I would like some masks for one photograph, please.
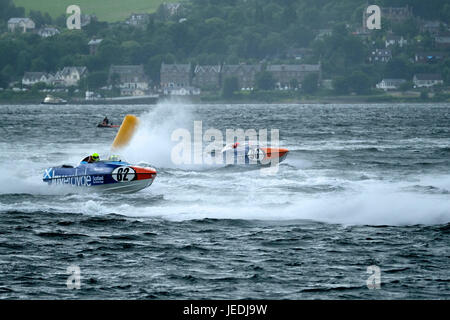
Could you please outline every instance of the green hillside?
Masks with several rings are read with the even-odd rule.
[[[42,13],[47,12],[54,18],[66,13],[66,8],[70,5],[75,4],[80,6],[82,13],[89,14],[95,13],[99,19],[98,20],[111,22],[123,20],[129,16],[132,12],[145,12],[150,13],[155,11],[162,2],[177,2],[174,0],[75,0],[38,0],[13,0],[14,4],[25,8],[27,13],[30,10],[40,10]]]

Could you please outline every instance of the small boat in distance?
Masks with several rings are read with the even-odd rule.
[[[97,126],[97,127],[102,128],[115,128],[120,127],[120,125],[116,125],[110,124],[99,123]]]
[[[113,123],[108,121],[110,120],[108,119],[106,115],[102,122],[97,125],[97,127],[104,128],[112,128],[119,127],[119,125],[113,125]]]
[[[47,95],[45,99],[41,102],[41,104],[56,105],[63,105],[67,104],[67,101],[61,98],[55,97],[51,95]]]

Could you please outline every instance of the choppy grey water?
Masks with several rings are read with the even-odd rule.
[[[168,103],[156,106],[0,106],[0,293],[0,298],[169,299],[235,299],[252,298],[275,299],[427,299],[449,299],[450,167],[450,104],[418,105],[187,105]],[[62,164],[77,164],[85,155],[95,152],[106,155],[118,129],[97,129],[96,124],[106,115],[117,124],[129,112],[141,117],[141,126],[135,138],[123,154],[130,162],[144,161],[152,163],[159,171],[152,187],[131,195],[82,193],[71,190],[50,188],[41,181],[44,168]],[[260,171],[240,167],[176,166],[170,160],[172,131],[178,128],[192,129],[194,120],[203,120],[203,129],[280,129],[280,144],[292,150],[275,176],[260,175]],[[81,273],[81,289],[69,290],[66,286],[69,265],[79,266]],[[380,290],[369,290],[367,267],[374,265],[380,267]]]

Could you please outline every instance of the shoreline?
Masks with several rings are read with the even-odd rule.
[[[60,106],[76,106],[80,105],[93,106],[140,105],[156,105],[162,103],[176,103],[190,105],[198,104],[203,105],[246,105],[244,104],[253,105],[327,105],[337,105],[348,104],[352,105],[361,104],[375,105],[394,104],[450,104],[450,101],[431,101],[427,100],[415,101],[379,101],[377,102],[360,100],[362,101],[347,101],[343,100],[331,101],[303,100],[305,101],[272,101],[268,102],[260,101],[200,101],[173,99],[174,100],[166,99],[168,100],[159,101],[155,103],[122,103],[124,104],[116,103],[81,103],[71,102]],[[31,101],[23,102],[16,101],[8,102],[0,101],[0,106],[10,105],[15,106],[19,105],[34,106],[40,105],[44,107],[48,105],[37,102],[29,102]]]
[[[302,99],[269,99],[265,101],[262,99],[226,99],[212,98],[209,96],[171,96],[165,96],[157,98],[153,97],[135,98],[124,97],[121,99],[93,100],[69,99],[67,105],[140,105],[144,104],[153,105],[170,102],[174,102],[186,104],[279,104],[319,104],[323,105],[330,104],[369,104],[406,103],[414,104],[419,103],[450,103],[450,96],[447,94],[442,97],[437,98],[433,97],[422,99],[418,97],[403,97],[371,95],[367,96],[345,95],[347,96],[309,97]],[[27,99],[0,99],[0,105],[36,105],[41,104],[42,99],[36,98],[29,98]]]

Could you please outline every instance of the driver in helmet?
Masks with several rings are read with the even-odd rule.
[[[81,162],[91,163],[98,162],[100,160],[99,155],[98,153],[93,153],[93,154],[88,156],[84,158]]]

